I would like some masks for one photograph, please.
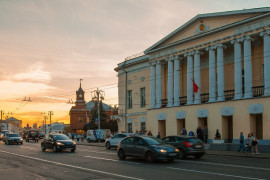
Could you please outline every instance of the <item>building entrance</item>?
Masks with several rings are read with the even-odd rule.
[[[257,138],[258,139],[263,139],[263,121],[262,114],[255,114],[253,115],[254,114],[250,115],[250,131],[255,133],[255,135]]]
[[[201,127],[202,130],[206,125],[207,127],[207,118],[198,118],[198,127]]]
[[[224,142],[228,143],[232,143],[233,137],[233,116],[222,116],[222,137],[220,138],[224,139]]]
[[[177,119],[177,135],[181,135],[181,131],[183,128],[187,128],[185,126],[185,119]]]
[[[166,121],[164,120],[158,120],[158,132],[160,132],[161,139],[162,138],[166,137]]]

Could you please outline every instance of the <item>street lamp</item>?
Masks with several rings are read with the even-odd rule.
[[[98,101],[98,129],[100,129],[100,101],[104,100],[105,92],[101,90],[100,91],[98,87],[97,90],[92,91],[91,93],[93,98],[91,99]]]

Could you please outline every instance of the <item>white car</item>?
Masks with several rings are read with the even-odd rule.
[[[105,145],[107,149],[110,149],[112,147],[117,147],[118,143],[123,139],[126,137],[134,136],[136,134],[132,133],[119,133],[110,138],[105,141]]]

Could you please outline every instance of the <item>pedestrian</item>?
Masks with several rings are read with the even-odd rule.
[[[79,133],[77,136],[77,142],[79,142],[81,137]]]
[[[160,133],[159,131],[157,137],[159,140],[161,138]]]
[[[203,129],[203,134],[202,132],[203,138],[204,143],[207,143],[208,139],[208,129],[206,125]]]
[[[221,136],[219,132],[219,129],[216,130],[215,139],[221,139]]]
[[[249,133],[247,139],[247,145],[246,143],[247,147],[246,145],[247,150],[246,151],[250,153],[251,153],[252,145],[251,133]]]
[[[258,141],[256,137],[252,131],[251,137],[252,143],[252,154],[254,154],[254,148],[256,150],[256,154],[260,154],[258,151]]]
[[[153,136],[151,131],[149,130],[148,134],[146,135],[150,136]]]
[[[75,135],[73,132],[72,134],[71,137],[72,135],[72,139],[74,142]]]
[[[82,134],[81,137],[81,142],[84,142],[84,134]]]
[[[197,135],[198,138],[203,141],[202,134],[202,132],[201,127],[198,127],[196,131]]]
[[[183,127],[181,131],[181,135],[182,135],[186,136],[187,134],[187,130]]]
[[[241,150],[242,148],[244,153],[246,151],[245,148],[245,144],[244,146],[245,143],[244,141],[245,139],[242,131],[240,134],[239,142],[240,140],[240,145],[238,151],[239,153]]]

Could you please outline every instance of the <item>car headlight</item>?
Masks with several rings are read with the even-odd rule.
[[[23,140],[21,137],[20,140]]]
[[[76,145],[76,142],[73,142],[73,145]]]
[[[58,145],[63,145],[63,143],[59,142],[55,143]]]
[[[179,148],[178,150],[176,147],[175,152],[179,152]]]
[[[164,153],[167,152],[165,149],[155,148],[156,151]]]

